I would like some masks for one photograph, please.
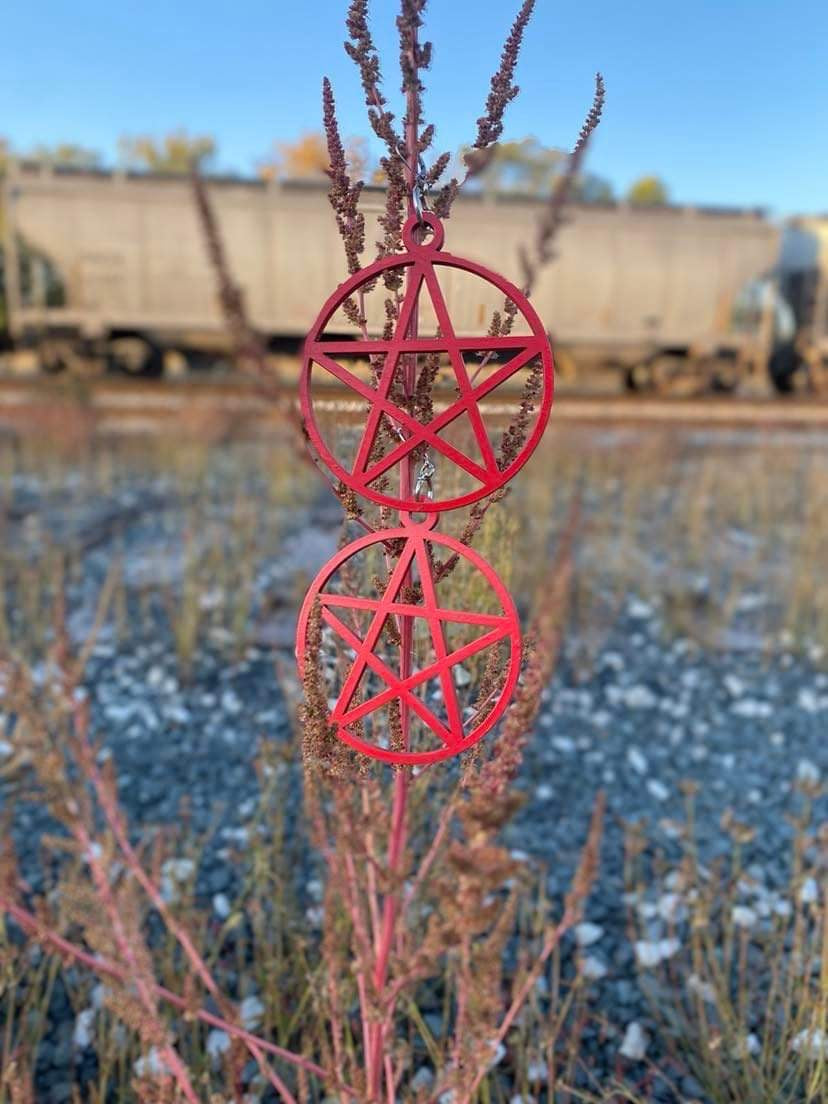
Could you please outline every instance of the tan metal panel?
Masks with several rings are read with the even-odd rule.
[[[732,299],[749,279],[765,274],[778,255],[779,230],[753,213],[714,214],[683,209],[637,210],[621,207],[572,207],[555,244],[555,261],[541,272],[533,298],[538,310],[559,342],[623,348],[649,341],[680,346],[723,331]],[[215,332],[223,326],[215,285],[188,180],[40,171],[23,169],[17,179],[16,225],[28,243],[53,259],[68,294],[65,318],[79,319],[87,331],[151,327],[160,337],[185,330]],[[323,188],[268,185],[255,182],[211,180],[209,187],[235,279],[242,285],[254,324],[267,334],[302,335],[322,303],[347,274],[342,247]],[[533,201],[472,199],[459,199],[447,227],[447,249],[494,267],[519,282],[518,245],[532,243],[542,205]],[[452,274],[446,281],[446,294],[459,326],[475,331],[485,330],[497,301],[485,291]],[[367,259],[380,232],[375,219],[383,196],[368,191]],[[382,325],[381,301],[370,316],[372,329]],[[62,312],[48,311],[50,325]]]

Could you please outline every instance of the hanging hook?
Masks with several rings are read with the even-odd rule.
[[[432,483],[432,478],[436,472],[436,467],[428,455],[426,455],[423,460],[418,473],[415,485],[414,494],[415,498],[419,498],[425,488],[425,494],[429,501],[432,501],[434,497],[434,491]]]
[[[412,184],[411,195],[412,203],[418,222],[422,222],[423,212],[428,210],[427,197],[430,188],[427,178],[427,168],[421,153],[419,154],[416,173]],[[408,158],[402,153],[400,148],[394,148],[394,154],[408,167]]]

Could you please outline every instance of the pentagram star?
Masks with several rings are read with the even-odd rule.
[[[511,622],[507,616],[469,612],[441,607],[438,602],[426,536],[414,534],[409,537],[381,598],[373,599],[321,591],[318,596],[322,618],[356,654],[344,681],[330,719],[341,727],[346,727],[396,698],[415,712],[446,746],[459,749],[465,738],[463,720],[451,669],[471,656],[496,644],[512,632]],[[428,624],[435,661],[405,676],[392,670],[374,652],[386,620],[390,616],[423,618]],[[413,691],[420,685],[435,677],[440,679],[448,725],[444,724]],[[444,628],[446,621],[482,626],[486,630],[479,638],[452,651],[448,650]],[[367,630],[362,639],[334,612],[332,607],[374,612]],[[387,685],[381,692],[354,706],[351,702],[367,667]],[[422,605],[399,601],[400,592],[410,579],[409,571],[415,561],[417,565],[423,596]]]
[[[485,494],[494,489],[503,481],[479,408],[480,400],[542,353],[544,338],[540,335],[485,337],[456,335],[433,264],[427,257],[412,264],[394,333],[390,340],[343,341],[318,339],[309,344],[309,353],[313,360],[347,387],[368,401],[370,408],[350,473],[356,483],[368,486],[419,446],[423,444],[454,462],[481,484]],[[459,398],[424,425],[388,397],[403,355],[442,352],[448,355],[454,374]],[[372,387],[334,359],[344,354],[385,355],[384,364],[376,386]],[[440,332],[437,338],[408,337],[408,332],[424,286],[432,301]],[[475,386],[469,376],[463,356],[463,352],[492,353],[513,351],[513,356]],[[464,414],[468,417],[482,463],[442,438],[439,433]],[[391,420],[402,440],[382,458],[370,461],[383,414]]]

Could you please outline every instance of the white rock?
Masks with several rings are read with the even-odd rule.
[[[604,929],[599,925],[586,921],[576,925],[574,931],[575,937],[579,946],[584,947],[590,946],[599,940],[604,935]]]
[[[554,790],[552,786],[546,783],[542,783],[535,788],[535,795],[536,799],[542,801],[549,801],[554,795]]]
[[[162,875],[173,879],[180,882],[185,881],[191,877],[195,869],[194,861],[186,858],[176,859],[167,859],[162,865],[161,870]]]
[[[776,747],[784,746],[785,742],[785,738],[784,733],[777,731],[770,735],[769,739],[771,744]]]
[[[805,879],[800,890],[799,899],[804,904],[813,904],[818,902],[819,898],[819,889],[816,879],[811,876]]]
[[[109,991],[106,986],[101,983],[97,983],[93,988],[91,992],[91,999],[92,1005],[95,1009],[99,1009],[104,1006],[105,998]]]
[[[212,899],[212,905],[215,915],[221,920],[227,919],[231,912],[231,904],[228,897],[223,893],[216,893]]]
[[[213,1029],[208,1033],[206,1041],[206,1051],[211,1060],[213,1067],[217,1068],[220,1064],[222,1056],[229,1051],[231,1044],[231,1040],[229,1035],[223,1031],[217,1029]]]
[[[731,915],[734,924],[739,927],[749,929],[755,926],[758,918],[756,912],[752,908],[745,906],[737,905],[732,908]]]
[[[226,827],[221,830],[221,834],[222,838],[230,841],[238,847],[243,848],[249,843],[249,831],[247,827],[243,826],[237,827]]]
[[[809,1059],[816,1061],[828,1055],[828,1034],[819,1027],[815,1027],[799,1032],[791,1042],[791,1049],[798,1053],[804,1054]]]
[[[175,904],[179,899],[181,886],[185,884],[193,875],[195,868],[194,861],[186,859],[170,859],[162,864],[160,888],[163,899],[169,904]]]
[[[492,1057],[489,1064],[489,1068],[492,1068],[500,1064],[507,1053],[505,1045],[501,1042],[492,1043]]]
[[[736,604],[736,609],[742,612],[752,612],[762,608],[766,605],[767,600],[765,596],[757,593],[749,592],[740,596]]]
[[[807,759],[803,759],[799,761],[797,768],[797,780],[804,783],[811,784],[818,784],[820,781],[821,773],[818,767],[811,761]]]
[[[663,802],[669,798],[670,792],[667,786],[657,779],[652,778],[647,780],[646,787],[650,794],[657,800]]]
[[[249,1031],[254,1029],[261,1023],[266,1008],[257,995],[252,995],[245,998],[241,1003],[239,1007],[239,1015],[242,1026]]]
[[[627,1027],[619,1052],[624,1057],[632,1061],[641,1061],[645,1058],[648,1044],[648,1039],[641,1025],[636,1021],[632,1021]]]
[[[723,680],[725,688],[730,696],[734,698],[741,697],[745,689],[745,685],[742,680],[732,674],[727,674]]]
[[[453,669],[453,675],[456,686],[460,687],[464,687],[470,684],[472,677],[470,673],[460,664],[456,664]]]
[[[8,758],[13,754],[14,748],[12,744],[4,740],[0,739],[0,761]]]
[[[642,620],[648,619],[653,616],[653,608],[646,602],[636,598],[630,598],[627,605],[629,614],[632,618]]]
[[[802,688],[799,692],[797,700],[798,707],[809,713],[815,713],[819,711],[822,705],[821,700],[815,692],[809,688]]]
[[[630,766],[638,773],[643,775],[647,773],[649,769],[649,764],[647,759],[641,751],[636,746],[632,746],[627,750],[626,759]]]
[[[747,698],[734,702],[731,708],[731,712],[735,715],[750,719],[757,719],[770,717],[773,713],[773,708],[769,703],[756,699]]]
[[[226,689],[222,694],[221,699],[221,707],[224,712],[231,715],[237,715],[241,712],[243,707],[241,701],[234,691],[230,689]]]
[[[91,841],[83,856],[87,862],[94,862],[100,859],[103,853],[103,848],[97,841]]]
[[[622,656],[618,652],[610,651],[603,654],[600,661],[601,666],[612,669],[617,672],[623,670],[625,664]]]
[[[138,1078],[143,1077],[162,1076],[166,1071],[166,1066],[157,1047],[151,1047],[147,1054],[138,1058],[133,1064],[133,1071]]]
[[[546,1063],[539,1061],[533,1061],[528,1063],[526,1071],[528,1080],[533,1083],[545,1083],[548,1079],[548,1067]]]
[[[591,980],[600,980],[605,977],[608,971],[606,967],[602,961],[596,957],[587,955],[582,958],[581,963],[581,971],[584,976]]]
[[[566,754],[572,754],[576,749],[575,741],[568,737],[562,736],[557,736],[552,739],[552,743],[556,748],[558,750]]]
[[[89,1007],[79,1012],[76,1018],[73,1033],[73,1045],[76,1050],[82,1050],[91,1046],[94,1038],[93,1031],[93,1024],[96,1013],[96,1007]]]
[[[715,1005],[716,1003],[716,997],[715,990],[711,983],[703,981],[697,974],[693,973],[689,975],[686,983],[688,991],[697,996],[706,1002]]]
[[[641,685],[636,685],[628,689],[624,696],[624,700],[627,707],[633,709],[642,709],[653,708],[656,704],[657,700],[654,694],[648,687]]]
[[[683,903],[681,895],[674,892],[662,894],[657,903],[657,908],[658,914],[665,922],[674,922],[682,917],[683,909]]]
[[[435,1075],[432,1069],[427,1066],[422,1066],[417,1069],[412,1078],[410,1084],[410,1089],[415,1093],[429,1090],[433,1084],[435,1079]]]
[[[680,941],[674,937],[657,940],[637,940],[634,945],[636,957],[639,964],[646,968],[653,967],[677,953],[680,948]]]

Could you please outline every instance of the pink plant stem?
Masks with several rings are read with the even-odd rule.
[[[388,875],[391,887],[384,897],[381,934],[373,974],[374,989],[385,1014],[371,1029],[371,1047],[367,1057],[367,1079],[371,1099],[378,1099],[381,1092],[386,1037],[393,1029],[395,1007],[393,1001],[383,1004],[383,995],[387,982],[389,961],[400,910],[400,892],[395,883],[401,873],[406,849],[408,792],[410,774],[406,767],[397,770],[394,778],[391,828],[388,851]],[[408,213],[410,218],[415,212],[413,195],[418,173],[419,157],[419,138],[418,129],[419,105],[417,92],[410,88],[407,94],[406,150],[408,155],[407,174],[410,191]],[[403,679],[409,676],[413,667],[413,626],[411,617],[404,617],[401,625],[400,675]],[[400,466],[400,498],[411,498],[412,480],[412,458],[410,454]],[[404,383],[406,395],[414,395],[418,368],[416,353],[406,357]],[[403,749],[410,747],[410,709],[403,700],[400,704],[400,718]],[[418,309],[415,305],[407,331],[407,337],[416,337],[418,333]],[[391,1103],[394,1098],[394,1084],[385,1065],[388,1098]],[[409,285],[414,278],[413,272],[409,267],[406,278]],[[408,572],[404,585],[409,586],[412,580]],[[414,48],[416,52],[416,30],[414,30]],[[410,61],[415,64],[416,55]]]
[[[164,1040],[159,1047],[161,1058],[189,1104],[199,1104],[186,1069],[170,1041],[158,1013],[152,983],[145,977],[122,921],[106,870],[98,857],[96,849],[84,826],[79,821],[73,824],[73,833],[90,868],[98,897],[104,907],[111,929],[112,937],[121,957],[128,967],[127,973],[147,1017],[160,1038]]]
[[[492,1041],[492,1048],[495,1049],[504,1039],[538,979],[545,964],[563,936],[578,919],[577,908],[566,909],[559,923],[547,935],[538,957],[514,997]],[[458,1104],[469,1104],[474,1099],[477,1088],[488,1071],[488,1066],[483,1064],[477,1070],[470,1086],[459,1099]]]
[[[173,916],[156,885],[149,877],[129,841],[122,819],[111,792],[96,764],[87,736],[86,717],[78,708],[75,719],[75,729],[79,743],[78,761],[93,788],[106,821],[121,851],[128,868],[144,891],[183,950],[192,968],[223,1013],[227,1015],[229,1006],[187,931]],[[275,1072],[268,1065],[260,1049],[253,1044],[248,1044],[248,1048],[264,1076],[288,1104],[297,1104],[294,1097]]]
[[[104,958],[96,956],[67,940],[45,925],[39,918],[0,893],[0,910],[9,914],[23,930],[30,934],[40,943],[51,947],[58,953],[84,965],[99,975],[110,978],[124,985],[133,979],[125,969]],[[253,1044],[262,1050],[312,1074],[326,1082],[330,1080],[329,1072],[314,1062],[257,1036],[221,1017],[202,1009],[193,1011],[188,1001],[157,983],[152,983],[151,988],[155,996],[183,1012],[190,1014],[208,1026],[217,1028],[249,1045]],[[344,1082],[337,1087],[354,1099],[358,1099],[358,1092]]]
[[[364,1048],[367,1062],[371,1053],[372,1043],[367,977],[370,959],[370,945],[363,921],[358,898],[358,881],[352,852],[346,848],[344,857],[345,861],[347,901],[355,937],[359,947],[359,960],[365,967],[356,971],[356,978],[361,1015]]]
[[[439,854],[441,846],[456,808],[455,799],[450,799],[442,810],[434,836],[427,852],[420,863],[415,875],[405,894],[403,906],[406,910],[412,904],[430,871]]]
[[[372,933],[375,949],[378,945],[381,927],[377,883],[377,870],[379,865],[376,858],[373,833],[369,828],[366,833],[366,848],[367,852],[366,869],[366,874],[368,889],[368,902]],[[370,813],[367,789],[363,789],[361,797],[362,801],[362,809],[366,824],[370,824]]]

